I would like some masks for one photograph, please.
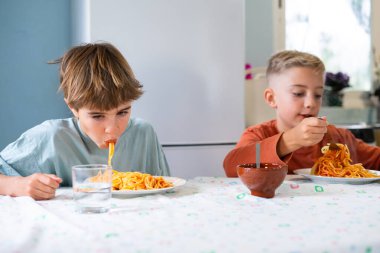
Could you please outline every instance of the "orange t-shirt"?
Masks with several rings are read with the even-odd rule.
[[[276,120],[272,120],[258,125],[252,126],[245,130],[235,148],[228,153],[224,160],[224,165],[225,172],[228,177],[237,177],[236,167],[240,164],[251,163],[256,163],[256,154],[255,143],[260,142],[261,153],[260,162],[271,162],[288,165],[288,173],[293,175],[293,170],[303,168],[311,168],[316,160],[322,155],[321,148],[327,144],[329,140],[326,136],[316,145],[301,148],[281,158],[277,155],[276,146],[282,134],[278,130],[276,126]],[[338,128],[330,124],[328,127],[330,134],[337,143],[347,144],[351,155],[352,163],[362,163],[366,169],[379,170],[380,166],[380,147],[370,145],[355,137],[349,130]]]

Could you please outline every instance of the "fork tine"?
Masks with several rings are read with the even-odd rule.
[[[329,145],[329,149],[332,150],[340,150],[341,149],[335,142],[331,142]]]
[[[341,150],[341,149],[336,143],[333,139],[330,133],[329,132],[329,131],[326,132],[327,138],[328,138],[330,142],[329,147],[330,150],[336,150],[334,151]]]

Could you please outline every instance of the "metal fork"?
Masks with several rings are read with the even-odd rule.
[[[327,130],[326,134],[327,138],[328,139],[330,144],[329,145],[329,149],[332,150],[341,150],[341,149],[336,143],[332,137],[328,130]],[[326,120],[327,122],[326,118],[322,117],[317,117],[322,120]]]
[[[334,150],[337,151],[342,149],[336,144],[336,143],[329,132],[328,130],[326,133],[326,135],[329,140],[329,148],[330,150]]]

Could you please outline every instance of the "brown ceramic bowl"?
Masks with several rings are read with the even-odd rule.
[[[269,198],[273,198],[275,194],[275,190],[281,185],[284,180],[288,170],[288,166],[272,163],[260,163],[260,168],[256,168],[256,164],[245,164],[237,166],[237,173],[242,182],[246,185],[251,192],[251,194],[260,197]]]

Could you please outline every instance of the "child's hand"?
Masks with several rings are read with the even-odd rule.
[[[54,198],[56,189],[57,189],[62,181],[62,179],[52,174],[47,174],[38,173],[25,177],[17,177],[14,187],[15,187],[14,192],[16,196],[29,196],[36,200],[45,200],[49,199]]]
[[[302,147],[311,146],[318,143],[322,140],[324,136],[327,131],[327,127],[328,123],[326,119],[326,117],[319,117],[321,118],[314,117],[310,117],[304,119],[295,127],[288,132],[292,133],[294,140],[298,145]]]
[[[327,127],[328,123],[325,117],[320,118],[314,117],[310,117],[304,119],[295,127],[287,131],[285,131],[280,140],[277,147],[277,152],[280,157],[282,157],[302,147],[311,146],[318,143],[322,140],[324,136],[327,131]]]

